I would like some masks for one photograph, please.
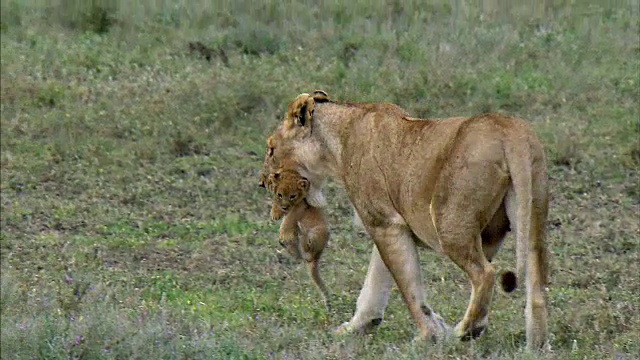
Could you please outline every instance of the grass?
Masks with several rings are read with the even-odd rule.
[[[611,4],[546,1],[537,6],[516,3],[452,1],[257,2],[241,1],[153,1],[8,0],[1,3],[0,161],[1,359],[113,358],[340,359],[488,358],[492,359],[535,358],[524,350],[524,296],[495,294],[488,334],[471,343],[454,342],[430,346],[412,344],[415,328],[396,289],[393,293],[385,321],[373,335],[337,338],[329,330],[351,317],[365,273],[372,242],[351,226],[351,211],[342,189],[332,182],[327,187],[332,238],[324,257],[324,278],[334,294],[334,310],[326,313],[303,266],[278,252],[277,226],[269,220],[269,195],[256,185],[267,135],[281,118],[287,102],[299,93],[321,88],[339,100],[395,102],[419,117],[442,117],[500,110],[529,119],[546,146],[553,194],[547,232],[553,267],[549,296],[551,349],[543,359],[637,358],[640,354],[639,209],[640,205],[639,38],[639,2],[621,1]],[[452,324],[463,316],[470,292],[463,273],[447,260],[422,251],[421,260],[430,304]],[[514,268],[514,243],[509,239],[495,262],[501,268]],[[209,61],[188,49],[191,41],[199,41],[213,52]]]

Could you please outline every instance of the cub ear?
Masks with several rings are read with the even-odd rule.
[[[313,93],[313,98],[316,103],[330,102],[332,100],[330,100],[328,95],[325,91],[321,90],[315,90]]]
[[[303,191],[308,191],[310,184],[308,180],[309,179],[302,177],[304,178],[299,179],[298,182],[298,188]]]

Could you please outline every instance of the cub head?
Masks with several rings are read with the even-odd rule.
[[[293,206],[297,205],[303,201],[307,195],[310,185],[309,181],[297,172],[292,170],[281,170],[269,175],[268,184],[272,184],[274,192],[274,203],[286,214]]]

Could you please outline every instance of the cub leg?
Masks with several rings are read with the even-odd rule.
[[[279,235],[280,243],[294,259],[302,259],[298,244],[299,231],[298,226],[298,220],[295,213],[288,213],[283,219],[281,223],[280,228]]]

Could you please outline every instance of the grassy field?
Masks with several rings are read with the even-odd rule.
[[[329,330],[350,318],[365,275],[372,242],[352,226],[350,207],[339,184],[327,185],[332,238],[323,258],[324,278],[333,293],[334,310],[325,311],[303,265],[278,252],[277,224],[269,219],[270,195],[256,185],[266,138],[283,116],[287,103],[299,93],[321,88],[338,100],[394,102],[420,117],[443,117],[499,110],[529,119],[547,148],[552,194],[547,240],[552,253],[552,283],[549,290],[551,349],[543,359],[637,359],[640,355],[639,209],[640,205],[639,1],[605,2],[542,1],[535,6],[503,1],[400,1],[302,2],[280,1],[161,1],[3,0],[1,4],[1,233],[1,359],[496,359],[535,358],[524,350],[524,296],[520,289],[513,296],[496,292],[488,332],[476,342],[429,345],[411,343],[416,329],[397,290],[393,292],[385,321],[374,334],[339,338]],[[420,253],[429,302],[450,324],[462,318],[470,293],[465,275],[449,261],[426,251]],[[510,237],[495,262],[501,269],[514,269],[514,243]],[[197,40],[210,49],[209,60],[188,47]]]

